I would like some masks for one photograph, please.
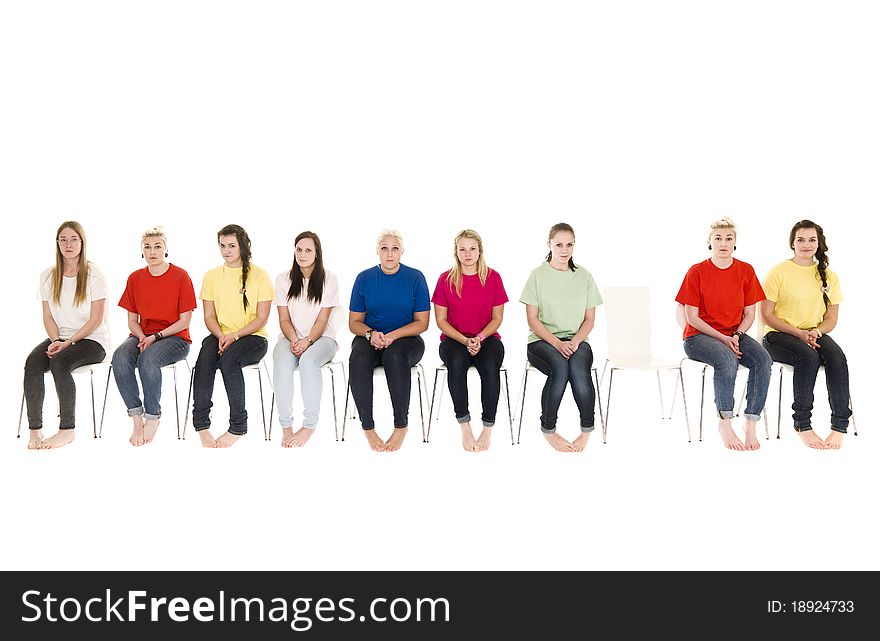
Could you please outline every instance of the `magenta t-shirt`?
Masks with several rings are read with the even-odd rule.
[[[481,284],[479,275],[462,275],[461,297],[447,281],[448,271],[443,273],[438,280],[431,300],[434,304],[447,308],[447,321],[466,337],[475,337],[491,320],[492,308],[504,304],[509,301],[500,276],[496,271],[490,269],[487,275],[485,285]],[[441,333],[441,340],[446,339],[445,335]],[[497,332],[493,335],[500,338]]]

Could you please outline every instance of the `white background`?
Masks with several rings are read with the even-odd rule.
[[[0,203],[7,268],[4,314],[0,456],[3,520],[0,566],[10,569],[876,569],[877,441],[870,398],[876,393],[876,267],[873,262],[880,167],[878,12],[871,2],[468,2],[41,2],[0,4]],[[130,272],[142,266],[138,246],[142,229],[161,223],[169,233],[170,260],[188,270],[197,286],[206,270],[221,263],[214,233],[226,223],[241,223],[253,238],[254,261],[274,275],[289,268],[295,234],[309,228],[323,238],[326,266],[339,276],[345,298],[357,272],[375,263],[374,238],[382,227],[399,227],[406,242],[405,263],[423,270],[431,286],[451,263],[452,239],[463,226],[482,233],[488,262],[502,274],[510,297],[502,330],[515,397],[525,356],[526,324],[519,295],[528,273],[545,255],[549,226],[567,220],[577,231],[576,257],[600,285],[650,285],[655,353],[679,359],[682,353],[672,302],[686,268],[706,257],[707,223],[724,214],[739,224],[737,257],[753,264],[759,276],[788,255],[787,234],[793,222],[808,216],[824,225],[846,298],[835,337],[848,353],[859,432],[838,452],[809,452],[793,434],[785,398],[782,435],[752,454],[725,451],[713,426],[710,391],[705,439],[688,443],[679,399],[674,420],[661,422],[653,377],[627,371],[618,376],[607,445],[595,434],[580,456],[553,452],[538,432],[540,376],[529,386],[521,446],[511,447],[502,409],[490,452],[477,455],[461,451],[448,396],[429,445],[420,443],[415,397],[408,440],[398,454],[373,454],[353,422],[345,442],[334,442],[327,383],[320,428],[306,448],[292,452],[262,438],[256,380],[248,376],[250,434],[229,450],[202,450],[196,437],[175,439],[171,384],[165,387],[163,423],[155,443],[138,449],[128,445],[129,423],[112,381],[102,441],[92,439],[87,380],[79,380],[77,441],[57,451],[31,452],[15,437],[24,357],[43,338],[36,276],[53,261],[53,236],[60,221],[73,218],[85,225],[89,257],[109,275],[113,342],[124,339],[125,316],[115,304]],[[820,378],[814,423],[822,437],[828,432],[828,409]],[[391,426],[387,392],[379,383],[376,399],[380,434]],[[560,433],[573,438],[577,423],[570,394],[564,398]],[[438,329],[431,323],[424,362],[430,377],[437,363]],[[605,357],[603,308],[591,340],[599,363]],[[225,394],[218,378],[214,425],[225,427]],[[53,434],[55,407],[51,379],[47,383],[46,426]],[[194,350],[205,333],[200,308],[193,318]],[[696,434],[698,382],[688,384]],[[340,357],[347,360],[350,335],[342,332]],[[775,400],[767,403],[775,436]],[[480,414],[475,380],[472,412]]]

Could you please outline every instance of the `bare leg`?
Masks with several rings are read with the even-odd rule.
[[[152,442],[159,426],[159,419],[149,419],[144,422],[143,433],[143,443],[146,444]]]
[[[544,436],[551,446],[558,451],[565,452],[570,452],[574,451],[571,443],[554,432],[552,433],[545,433]]]
[[[476,451],[474,436],[471,427],[470,422],[460,423],[460,425],[462,432],[462,445],[464,450],[469,451]]]
[[[746,450],[758,450],[760,447],[760,443],[756,436],[756,422],[748,420],[745,423],[745,442],[744,446]]]
[[[367,438],[370,448],[375,451],[379,452],[383,451],[385,446],[385,442],[378,436],[375,429],[370,429],[368,430],[362,430]]]
[[[825,441],[818,436],[812,429],[802,431],[798,431],[798,434],[801,439],[809,448],[816,449],[825,449]]]
[[[483,427],[482,431],[478,439],[475,444],[475,451],[479,452],[488,450],[490,443],[492,432],[492,427]]]
[[[51,437],[43,441],[40,449],[54,449],[68,444],[73,441],[75,436],[74,429],[68,429],[60,431]]]
[[[144,444],[144,421],[142,415],[136,415],[131,417],[133,421],[133,430],[130,439],[130,443],[134,446],[140,446]]]
[[[283,427],[283,436],[281,444],[283,448],[293,448],[293,440],[294,436],[292,426],[288,427]]]
[[[43,434],[41,429],[36,430],[29,430],[29,436],[28,449],[40,449],[43,441]]]
[[[842,445],[845,434],[843,433],[832,430],[828,436],[825,440],[825,449],[840,449]]]
[[[202,446],[208,448],[213,448],[215,440],[209,429],[205,429],[197,432],[199,436]]]
[[[242,435],[233,434],[227,431],[215,440],[212,446],[214,448],[227,448],[233,445]]]
[[[580,452],[584,450],[586,446],[589,437],[592,432],[584,432],[582,431],[578,437],[571,442],[572,448],[574,452]]]
[[[385,444],[383,451],[388,452],[399,450],[403,443],[405,437],[408,431],[408,428],[399,428],[395,427],[392,434]]]
[[[314,432],[314,428],[301,427],[293,436],[292,441],[292,447],[301,447],[305,445]]]
[[[746,450],[746,446],[742,442],[733,430],[730,419],[721,419],[719,422],[719,430],[723,443],[726,448],[738,451],[742,451]]]

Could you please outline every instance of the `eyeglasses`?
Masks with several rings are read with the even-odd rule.
[[[62,237],[57,240],[58,245],[77,245],[81,243],[81,239],[76,237],[70,238],[66,238]]]

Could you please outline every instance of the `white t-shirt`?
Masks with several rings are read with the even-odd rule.
[[[274,306],[287,306],[294,327],[299,339],[305,338],[313,326],[322,308],[332,308],[339,305],[339,291],[337,277],[325,269],[325,277],[322,298],[320,303],[308,300],[307,293],[309,279],[303,279],[303,289],[298,297],[288,300],[287,296],[291,285],[289,272],[283,272],[276,277]],[[334,325],[334,319],[332,313],[322,335],[334,339],[338,330]]]
[[[59,330],[59,337],[63,339],[69,338],[84,325],[89,321],[92,301],[107,299],[107,283],[105,275],[93,263],[89,262],[89,273],[85,299],[78,307],[73,304],[76,287],[76,277],[63,277],[60,299],[57,303],[52,300],[52,267],[43,271],[40,277],[39,293],[41,300],[48,302],[51,314]],[[98,342],[108,353],[110,348],[109,341],[109,335],[104,318],[95,330],[84,338]]]

